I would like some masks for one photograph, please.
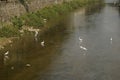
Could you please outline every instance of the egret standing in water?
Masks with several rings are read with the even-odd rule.
[[[111,36],[110,40],[111,45],[112,44],[113,38]]]
[[[45,44],[44,43],[46,42],[42,41],[41,43],[41,47],[42,45],[44,48]]]
[[[48,22],[47,21],[47,19],[43,19],[44,23]]]
[[[35,34],[34,36],[37,37],[38,35],[38,31],[36,29]]]
[[[86,48],[82,46],[80,46],[80,48],[86,51],[87,51],[87,48]],[[79,37],[80,44],[83,42],[83,41],[84,40]]]
[[[80,46],[80,48],[86,51],[88,50],[88,49],[82,46]]]
[[[8,51],[3,55],[7,56],[9,53],[9,51]]]
[[[24,65],[27,67],[28,67],[32,66],[29,64]]]
[[[38,38],[37,40],[38,32],[36,29],[35,33],[34,37],[35,35],[35,39],[37,42]]]
[[[9,51],[5,52],[7,53],[4,53],[4,63],[6,63],[6,62],[9,58],[8,53],[9,55]]]
[[[80,44],[82,41],[84,40],[79,37]]]

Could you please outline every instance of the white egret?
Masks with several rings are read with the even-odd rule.
[[[9,51],[8,51],[3,55],[7,56],[9,53]]]
[[[46,42],[42,41],[41,43],[41,47],[42,45],[44,48],[45,44],[44,43]]]
[[[79,36],[79,41],[82,42],[83,40],[83,38],[82,40]]]
[[[110,41],[112,45],[113,38],[111,36]]]
[[[113,40],[111,36],[110,40],[112,41]]]
[[[4,61],[7,61],[9,58],[9,56],[4,56]]]
[[[5,54],[4,52],[4,59],[3,57],[4,61],[4,63],[5,65],[8,59],[9,61],[9,55],[8,57],[9,52],[8,50]]]
[[[38,33],[38,31],[35,31],[35,35],[33,36],[37,37]]]
[[[8,50],[5,54],[4,52],[4,61],[8,60],[9,58],[8,53],[9,55],[9,51]]]
[[[5,55],[7,56],[4,56],[3,60],[4,58],[4,64],[6,64],[6,61],[9,60],[9,56]]]
[[[47,21],[47,19],[43,19],[44,23],[48,22]]]
[[[37,37],[38,35],[38,31],[36,29],[35,33],[34,37],[35,35],[35,40],[38,41]]]
[[[30,64],[26,64],[27,68],[28,67],[32,66]]]
[[[80,46],[80,48],[86,51],[88,50],[88,49],[82,46]]]

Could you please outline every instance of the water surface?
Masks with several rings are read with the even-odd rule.
[[[6,53],[4,52],[9,51],[9,60],[5,61],[4,62],[2,57],[1,55],[0,76],[0,80],[119,80],[120,78],[120,44],[119,46],[120,40],[120,15],[119,10],[118,8],[107,5],[106,6],[102,8],[98,7],[96,9],[92,9],[88,8],[82,10],[78,10],[74,12],[69,15],[58,24],[56,24],[54,28],[51,29],[47,32],[43,34],[39,34],[37,42],[34,38],[34,34],[32,33],[21,38],[12,45],[11,44],[8,48],[3,51],[0,52],[2,53]],[[45,45],[44,47],[40,46],[42,41],[45,41]],[[82,39],[81,43],[79,39],[80,38]],[[81,46],[85,48],[86,48],[86,50],[82,48],[81,47]],[[31,66],[26,66],[28,64]]]

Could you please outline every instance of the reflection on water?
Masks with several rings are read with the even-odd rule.
[[[119,28],[120,24],[119,12],[118,8],[107,5],[103,8],[99,6],[95,7],[91,7],[78,11],[75,12],[70,15],[57,24],[52,28],[50,28],[47,32],[40,34],[37,35],[37,41],[35,40],[34,33],[30,33],[30,34],[24,36],[17,41],[13,44],[9,46],[4,50],[0,52],[0,80],[119,80],[120,78],[120,73],[119,75],[120,69],[120,53],[119,55],[120,49],[120,44],[119,46],[120,40],[120,30],[119,32],[120,26]],[[8,51],[10,53],[6,56],[9,56],[9,61],[8,59],[6,63],[4,63],[4,54],[2,54]],[[112,40],[112,45],[111,43]]]
[[[33,69],[29,72],[37,71],[41,70],[42,71],[41,69],[49,67],[50,64],[52,60],[55,56],[57,59],[58,53],[60,53],[58,49],[60,49],[60,47],[64,41],[65,37],[66,39],[68,34],[66,31],[67,27],[63,26],[67,23],[63,24],[65,23],[59,23],[61,24],[57,25],[53,28],[51,28],[48,32],[44,33],[43,34],[38,36],[38,42],[35,41],[34,37],[34,33],[31,33],[31,35],[22,36],[24,37],[18,40],[20,41],[14,42],[16,43],[11,46],[10,44],[10,47],[6,50],[9,50],[10,53],[9,54],[10,59],[8,60],[6,64],[2,63],[1,64],[2,71],[1,69],[0,73],[1,71],[1,79],[2,77],[9,80],[11,79],[9,77],[13,76],[17,77],[15,80],[20,80],[18,79],[17,79],[18,77],[15,75],[20,75],[15,73],[21,72],[23,76],[24,75],[27,73],[27,69],[26,64],[28,67],[28,65],[32,67],[29,69]],[[45,44],[44,48],[41,44],[44,39]],[[0,53],[5,53],[5,51],[4,51]],[[26,78],[25,80],[27,79],[27,75]],[[34,74],[33,72],[32,76]],[[29,77],[31,75],[30,73]],[[2,62],[3,60],[0,61]],[[29,78],[28,80],[30,80]],[[21,71],[22,70],[24,71]]]

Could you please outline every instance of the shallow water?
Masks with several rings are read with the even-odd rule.
[[[1,55],[0,58],[1,63],[0,68],[0,80],[119,80],[120,78],[120,44],[119,46],[120,40],[120,16],[119,9],[115,7],[107,5],[105,7],[101,8],[99,7],[95,9],[87,8],[82,10],[78,10],[72,13],[66,17],[60,22],[47,32],[42,34],[39,34],[36,41],[34,37],[34,33],[29,34],[21,38],[13,44],[9,46],[3,51],[0,52],[1,53],[6,53],[4,52],[9,51],[8,55],[9,59],[5,61],[3,59],[4,55]],[[41,46],[42,41],[46,42],[45,43],[45,47]],[[82,41],[78,40],[80,38]]]

